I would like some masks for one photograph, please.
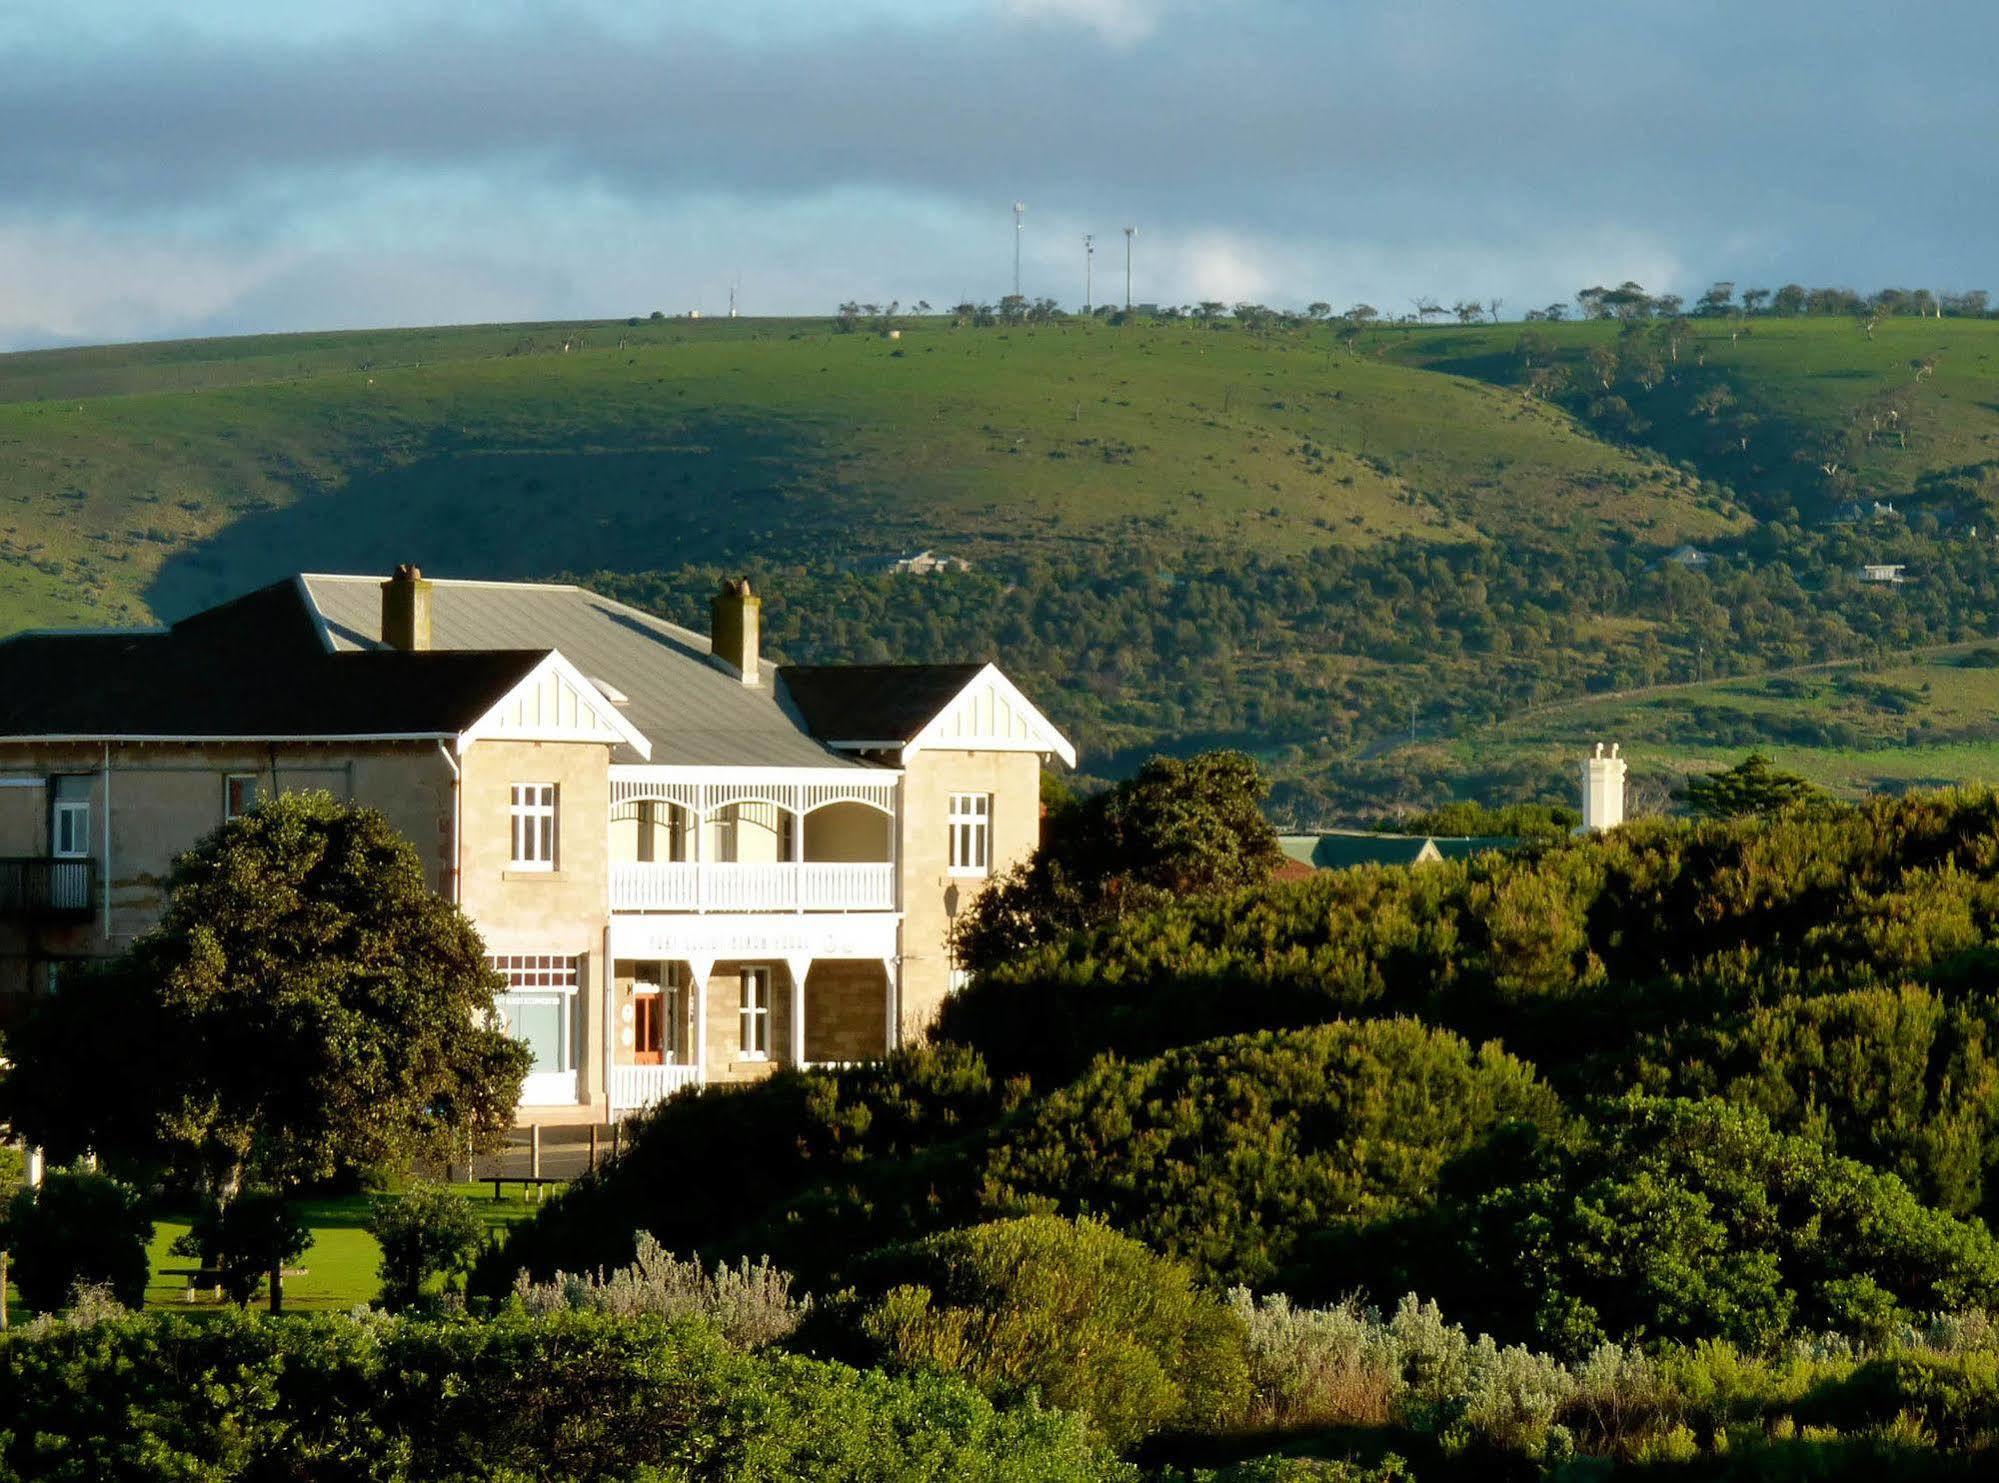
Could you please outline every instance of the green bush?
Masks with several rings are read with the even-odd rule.
[[[418,1181],[397,1194],[377,1197],[373,1202],[367,1228],[380,1247],[381,1302],[392,1312],[417,1306],[430,1282],[441,1278],[446,1284],[467,1270],[480,1243],[484,1227],[466,1198],[443,1186]]]
[[[1532,1334],[1561,1353],[1580,1356],[1602,1342],[1720,1339],[1756,1351],[1795,1335],[1829,1332],[1876,1340],[1919,1316],[1999,1302],[1999,1243],[1981,1226],[1921,1205],[1900,1181],[1828,1152],[1817,1140],[1774,1133],[1761,1114],[1718,1102],[1633,1098],[1592,1108],[1585,1133],[1501,1153],[1481,1173],[1486,1188],[1456,1195],[1444,1218],[1459,1223],[1461,1245],[1438,1256],[1425,1287],[1457,1294],[1449,1305],[1505,1334]]]
[[[1989,976],[1999,912],[1999,797],[1985,793],[1937,793],[1705,826],[1643,819],[1605,836],[1421,869],[1347,869],[1138,913],[995,968],[945,1004],[938,1033],[978,1051],[996,1076],[1026,1074],[1045,1087],[1072,1080],[1106,1050],[1134,1060],[1226,1033],[1287,1028],[1358,1015],[1412,1014],[1476,1040],[1498,1036],[1567,1092],[1606,1092],[1643,1040],[1667,1025],[1745,1011],[1780,997],[1899,985],[1912,980],[1979,983]]]
[[[21,1189],[12,1200],[0,1244],[11,1252],[13,1278],[26,1305],[46,1313],[60,1308],[78,1284],[107,1286],[117,1301],[130,1308],[142,1305],[150,1271],[147,1250],[154,1226],[135,1191],[104,1174],[77,1172],[49,1172],[38,1189]]]
[[[1800,1407],[1801,1419],[1846,1427],[1882,1426],[1911,1415],[1944,1447],[1960,1447],[1999,1436],[1999,1351],[1984,1349],[1957,1353],[1905,1351],[1868,1359],[1843,1378],[1818,1388]]]
[[[879,1254],[863,1267],[863,1280],[882,1295],[863,1312],[859,1325],[878,1358],[897,1371],[958,1374],[1004,1405],[1030,1397],[1087,1416],[1108,1440],[1122,1447],[1160,1429],[1216,1429],[1240,1415],[1247,1401],[1248,1377],[1244,1327],[1232,1310],[1195,1288],[1189,1270],[1098,1224],[1041,1216],[1003,1221],[943,1234]]]
[[[953,1142],[983,1133],[1015,1095],[992,1079],[979,1057],[955,1045],[907,1047],[880,1063],[837,1073],[786,1070],[753,1085],[709,1088],[664,1102],[630,1124],[630,1139],[619,1158],[570,1186],[478,1260],[473,1290],[502,1300],[522,1271],[543,1282],[556,1272],[621,1267],[633,1261],[637,1232],[648,1231],[667,1249],[715,1261],[767,1255],[811,1285],[820,1286],[853,1254],[946,1225],[954,1217],[976,1218],[972,1165],[960,1166]],[[939,1208],[947,1194],[962,1208]]]
[[[1528,1067],[1489,1044],[1475,1051],[1460,1038],[1406,1019],[1332,1025],[1218,1040],[1134,1064],[1106,1059],[1078,1082],[1043,1099],[1022,1125],[1003,1134],[985,1169],[986,1199],[996,1210],[1095,1214],[1218,1282],[1264,1283],[1287,1268],[1302,1237],[1336,1225],[1362,1225],[1428,1204],[1442,1166],[1506,1122],[1525,1119],[1552,1129],[1560,1118],[1559,1102]]]
[[[703,1325],[581,1315],[474,1322],[371,1316],[266,1317],[139,1316],[0,1339],[0,1483],[148,1483],[161,1478],[366,1478],[382,1483],[450,1483],[454,1480],[661,1478],[736,1480],[816,1479],[884,1483],[951,1478],[983,1483],[1030,1477],[1056,1483],[1131,1480],[1072,1417],[1031,1408],[1005,1414],[962,1383],[935,1375],[895,1379],[777,1353],[744,1355]]]
[[[1650,1089],[1682,1096],[1714,1096],[1758,1110],[1779,1129],[1820,1135],[1841,1152],[1898,1175],[1924,1200],[1959,1215],[1996,1213],[1988,1198],[1985,1177],[1999,1144],[1999,1000],[1988,992],[1965,995],[1955,1004],[1930,988],[1903,986],[1792,998],[1711,1024],[1687,1027],[1644,1049],[1636,1076]]]

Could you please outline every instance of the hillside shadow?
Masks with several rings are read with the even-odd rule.
[[[643,571],[807,546],[833,556],[857,547],[859,533],[878,531],[869,500],[845,493],[812,430],[776,420],[733,418],[689,422],[635,447],[628,429],[600,437],[580,430],[567,448],[501,446],[489,440],[432,438],[415,456],[391,465],[355,469],[332,489],[300,480],[294,500],[248,514],[167,559],[144,594],[156,615],[171,620],[298,571],[383,571],[410,560],[439,575],[508,579],[543,577],[562,571]]]

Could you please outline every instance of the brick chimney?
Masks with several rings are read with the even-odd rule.
[[[736,670],[745,685],[756,685],[759,676],[760,600],[754,593],[747,578],[724,580],[711,602],[711,651],[714,656]]]
[[[420,651],[431,649],[431,609],[432,583],[423,579],[418,566],[405,563],[397,566],[392,577],[381,584],[382,600],[381,638],[385,645],[404,651]]]

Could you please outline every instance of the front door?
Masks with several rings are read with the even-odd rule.
[[[639,1065],[658,1065],[664,1063],[668,1041],[664,1013],[664,997],[656,968],[641,969],[633,984],[633,1062]]]

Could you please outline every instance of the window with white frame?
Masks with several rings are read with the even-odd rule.
[[[949,841],[949,870],[953,875],[986,876],[991,872],[991,817],[992,795],[987,793],[952,793],[949,798],[948,813]]]
[[[82,858],[90,855],[90,778],[81,775],[57,776],[53,781],[53,797],[51,807],[51,853],[58,858]]]
[[[512,784],[510,808],[511,838],[511,868],[518,871],[551,871],[555,869],[558,834],[557,825],[558,787],[552,783]]]
[[[262,783],[259,774],[228,774],[224,780],[224,808],[225,820],[232,820],[253,810],[262,800]]]
[[[493,1000],[504,1032],[528,1045],[533,1057],[530,1075],[575,1072],[576,1004],[579,960],[571,955],[495,955],[487,961],[505,977],[508,985]]]
[[[741,973],[741,1059],[762,1060],[769,1057],[769,1044],[771,972],[768,967],[745,967]]]

